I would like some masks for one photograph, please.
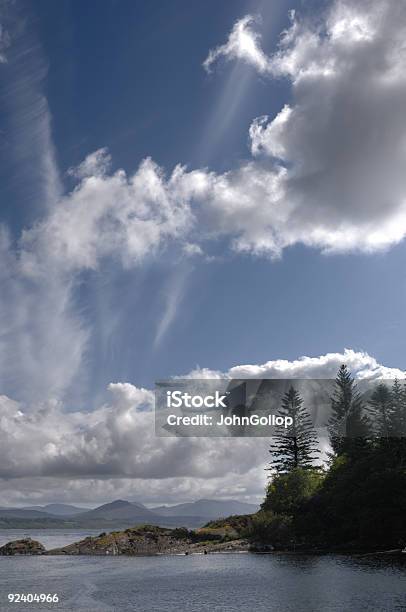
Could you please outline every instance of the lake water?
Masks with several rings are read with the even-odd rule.
[[[137,557],[0,557],[0,609],[6,611],[39,610],[61,610],[69,612],[217,612],[319,612],[406,611],[406,567],[384,560],[334,555],[319,556],[292,554],[278,554],[258,555],[241,553],[181,556]],[[58,604],[8,604],[7,593],[57,593],[60,600]],[[57,534],[48,534],[48,538],[70,538],[75,532]],[[84,532],[76,532],[83,538]],[[50,546],[57,545],[54,539]]]

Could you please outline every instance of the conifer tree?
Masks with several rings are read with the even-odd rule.
[[[400,384],[399,380],[396,378],[393,384],[391,393],[392,395],[392,404],[391,427],[394,436],[399,437],[406,437],[406,388]]]
[[[381,438],[387,439],[395,435],[394,428],[394,416],[393,395],[388,387],[383,383],[379,383],[373,393],[369,402],[369,412],[371,413],[373,420],[373,428],[374,434]],[[396,393],[400,390],[396,389]]]
[[[277,432],[274,438],[274,442],[271,446],[270,451],[272,458],[269,470],[275,470],[279,473],[286,473],[296,468],[310,469],[315,468],[314,463],[320,450],[317,447],[317,435],[312,425],[310,416],[308,411],[303,405],[303,401],[296,389],[292,385],[282,398],[282,404],[277,416],[286,417],[291,417],[293,421],[292,425],[287,428],[281,426],[277,427]]]
[[[390,391],[391,402],[390,406],[387,431],[383,426],[382,409],[378,413],[377,417],[378,423],[382,425],[378,430],[378,446],[384,454],[383,460],[392,462],[400,468],[406,465],[406,388],[396,378]],[[375,406],[376,409],[381,406]]]
[[[364,406],[356,385],[352,376],[347,366],[343,364],[340,368],[335,381],[335,391],[331,400],[332,414],[328,423],[328,429],[331,445],[335,454],[349,453],[353,454],[365,446],[367,438],[369,434],[369,421],[364,412]]]

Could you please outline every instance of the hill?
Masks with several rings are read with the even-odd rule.
[[[252,504],[231,500],[226,501],[220,500],[201,499],[194,502],[190,502],[171,506],[161,506],[152,508],[153,512],[163,516],[179,516],[202,517],[208,520],[213,519],[218,519],[232,515],[254,514],[259,508]]]
[[[117,520],[115,521],[128,520],[138,522],[147,522],[159,518],[156,514],[141,504],[137,503],[133,503],[123,500],[116,500],[110,503],[104,504],[94,509],[86,511],[76,515],[76,520],[83,521],[83,520],[88,521],[94,519],[100,520],[101,519],[110,521]]]
[[[59,516],[63,517],[68,516],[74,516],[83,513],[88,509],[75,506],[68,504],[52,503],[44,506],[33,506],[24,508],[24,510],[31,510],[43,512],[50,514],[54,516]]]

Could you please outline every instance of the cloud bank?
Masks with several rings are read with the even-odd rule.
[[[65,412],[62,404],[56,400],[29,409],[5,396],[0,396],[0,490],[9,499],[35,499],[35,491],[44,487],[43,498],[66,499],[75,494],[75,501],[93,501],[92,494],[103,501],[116,491],[125,496],[144,493],[150,501],[163,501],[162,486],[169,501],[179,496],[183,499],[191,499],[202,494],[213,495],[220,489],[224,496],[252,499],[261,496],[264,485],[269,440],[265,438],[157,438],[154,433],[153,392],[127,383],[114,383],[109,386],[111,401],[92,412]],[[345,362],[360,379],[403,378],[404,374],[399,370],[383,366],[367,354],[348,350],[343,353],[332,353],[317,357],[303,357],[294,361],[278,360],[259,365],[247,365],[235,366],[223,373],[206,369],[190,372],[192,377],[299,378],[330,378],[335,376],[340,365]],[[12,498],[11,491],[13,482],[16,493]],[[65,481],[68,488],[61,498]]]
[[[358,380],[401,379],[405,377],[403,371],[396,368],[387,367],[378,363],[376,359],[365,352],[356,351],[346,348],[343,353],[329,353],[316,357],[310,357],[304,356],[293,361],[285,360],[272,360],[258,365],[252,364],[233,366],[226,372],[214,371],[206,368],[194,370],[185,377],[198,378],[216,378],[220,377],[233,378],[305,378],[324,379],[335,378],[340,367],[344,362]]]
[[[292,13],[290,28],[282,34],[277,51],[271,57],[263,54],[253,18],[248,16],[237,22],[225,44],[210,52],[204,64],[207,69],[221,58],[244,61],[271,78],[285,78],[291,83],[291,99],[274,118],[260,117],[254,120],[250,128],[251,151],[257,161],[215,181],[212,193],[215,207],[230,216],[230,225],[237,235],[234,245],[240,250],[278,254],[287,246],[298,243],[319,248],[325,252],[363,251],[370,252],[386,248],[402,240],[406,232],[405,176],[406,134],[404,116],[406,93],[406,55],[403,42],[406,32],[406,8],[403,3],[369,0],[338,0],[331,3],[323,16],[303,19]],[[222,198],[215,190],[219,180],[222,186]]]

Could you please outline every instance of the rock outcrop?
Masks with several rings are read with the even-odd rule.
[[[186,554],[248,550],[248,543],[242,540],[225,541],[208,539],[202,539],[206,536],[196,536],[196,532],[190,532],[185,529],[168,529],[149,525],[108,533],[103,533],[96,537],[88,537],[78,542],[59,548],[47,551],[46,555],[129,555]]]
[[[50,550],[46,550],[41,543],[29,538],[10,542],[0,548],[0,555],[95,555],[125,555],[129,556],[142,555],[175,554],[204,554],[214,552],[228,552],[248,550],[249,546],[247,541],[239,539],[232,539],[213,529],[201,529],[193,532],[185,528],[168,529],[150,525],[145,525],[109,533],[103,533],[95,537],[87,537],[82,540],[63,547]]]
[[[0,548],[0,555],[4,556],[25,555],[40,555],[45,554],[46,550],[44,546],[40,542],[33,540],[30,538],[21,539],[9,542]]]

